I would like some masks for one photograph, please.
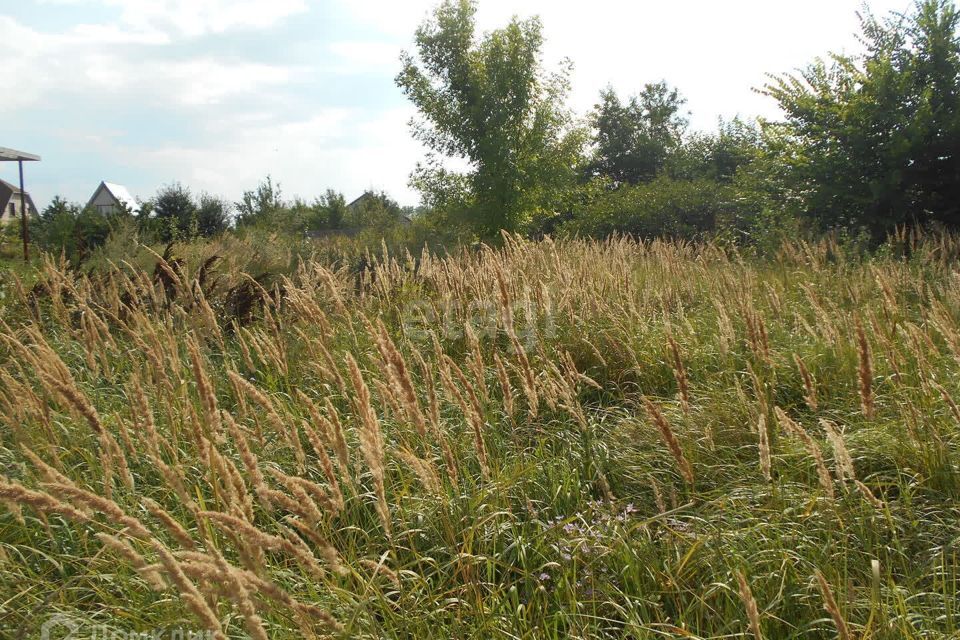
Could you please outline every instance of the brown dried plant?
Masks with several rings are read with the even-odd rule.
[[[659,408],[648,397],[643,397],[643,403],[649,419],[657,428],[663,441],[667,446],[677,465],[679,472],[689,487],[694,488],[694,474],[692,466],[686,457],[681,446],[668,421]]]

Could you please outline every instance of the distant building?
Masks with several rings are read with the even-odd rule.
[[[356,211],[366,203],[378,200],[377,195],[373,190],[368,190],[345,206],[350,211]]]
[[[0,226],[10,224],[21,219],[21,204],[20,191],[19,187],[2,180],[0,180]],[[30,217],[35,217],[38,213],[30,194],[25,192],[24,197],[28,215]]]
[[[307,230],[304,235],[308,238],[317,239],[337,236],[354,237],[366,231],[389,228],[395,226],[406,226],[412,224],[412,218],[384,193],[368,190],[345,206],[344,217],[336,228]]]
[[[101,182],[88,202],[87,207],[95,207],[98,212],[105,214],[113,213],[125,208],[134,214],[139,214],[141,205],[137,201],[124,186],[107,182]]]
[[[378,193],[372,190],[368,190],[345,206],[347,211],[355,216],[366,207],[371,207],[381,206],[389,210],[391,203],[395,208],[397,205],[383,193]],[[397,215],[396,222],[403,226],[412,224],[412,218],[405,213],[401,212]]]

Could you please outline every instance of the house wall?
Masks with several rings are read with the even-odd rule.
[[[116,201],[106,188],[101,188],[93,199],[92,199],[90,204],[99,211],[103,213],[112,213],[118,205]]]
[[[12,223],[19,217],[19,203],[4,203],[3,211],[0,214],[0,224],[5,225]],[[12,212],[11,209],[10,204],[15,205]]]
[[[6,202],[4,198],[0,197],[0,202],[3,202],[3,206],[2,215],[0,215],[0,225],[6,225],[14,223],[21,218],[21,206],[19,193],[13,193]],[[31,217],[35,214],[31,207],[29,195],[28,194],[26,203],[28,214]]]

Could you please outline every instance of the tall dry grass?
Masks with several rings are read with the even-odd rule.
[[[31,638],[51,608],[92,624],[105,618],[126,630],[206,629],[218,637],[660,637],[664,634],[698,637],[957,637],[958,564],[950,542],[957,538],[960,334],[956,236],[894,236],[882,256],[863,256],[832,240],[786,244],[776,260],[761,259],[722,245],[629,240],[531,242],[506,235],[501,244],[436,254],[368,253],[364,272],[353,270],[350,256],[277,255],[278,273],[243,275],[244,245],[184,246],[182,258],[152,256],[153,270],[121,263],[84,275],[48,259],[31,287],[15,282],[0,309],[0,617],[3,630]],[[228,252],[215,274],[210,255]]]

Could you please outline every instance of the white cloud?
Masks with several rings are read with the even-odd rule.
[[[120,7],[121,19],[125,24],[146,29],[173,30],[180,35],[192,37],[212,33],[221,33],[236,28],[251,28],[255,29],[269,27],[284,18],[308,10],[304,0],[103,0],[107,5]]]
[[[11,113],[46,100],[74,93],[94,97],[99,100],[129,97],[140,103],[154,99],[164,104],[190,106],[216,104],[228,97],[251,94],[288,83],[304,69],[294,67],[233,60],[222,60],[208,55],[176,60],[162,55],[163,51],[131,57],[122,48],[123,44],[165,44],[166,37],[150,31],[124,31],[111,25],[80,25],[60,34],[43,33],[25,26],[8,17],[0,16],[0,59],[4,60],[4,71],[15,80],[17,91],[8,93],[0,104],[0,114]]]
[[[195,37],[210,33],[222,33],[237,28],[252,29],[267,28],[288,17],[307,11],[308,7],[306,0],[41,0],[48,4],[101,5],[119,10],[118,22],[123,26],[140,32],[155,33],[159,32],[177,36]]]
[[[0,101],[0,114],[7,112],[15,112],[20,108],[36,101],[42,92],[42,87],[48,83],[36,67],[36,61],[46,48],[46,38],[6,16],[0,16],[0,57],[4,62],[4,73],[14,79],[17,90],[6,92],[4,100]]]
[[[147,29],[130,30],[114,24],[78,24],[63,35],[55,39],[65,45],[69,44],[81,46],[86,45],[94,45],[102,47],[128,44],[157,45],[169,44],[170,40],[168,35],[157,30]]]
[[[138,87],[142,92],[159,91],[157,97],[165,101],[173,100],[184,105],[207,105],[220,103],[227,97],[254,93],[285,84],[292,79],[298,70],[289,67],[241,62],[225,63],[214,59],[203,58],[177,62],[158,62],[141,67],[126,64],[124,71],[127,75],[126,87]]]

